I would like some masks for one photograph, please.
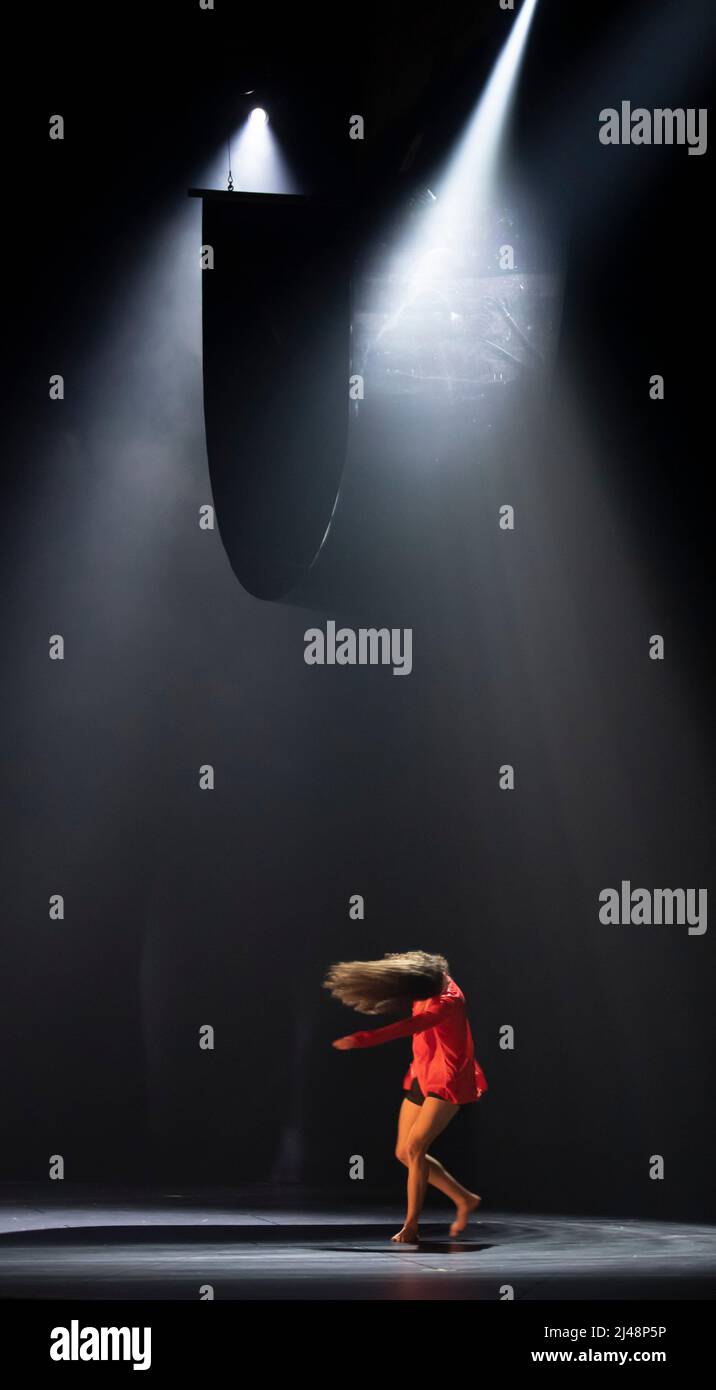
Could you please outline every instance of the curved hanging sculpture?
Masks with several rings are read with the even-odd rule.
[[[349,409],[350,283],[348,258],[342,250],[337,215],[328,207],[303,196],[190,190],[204,201],[202,240],[209,266],[203,270],[203,367],[205,422],[209,469],[219,533],[235,574],[249,594],[266,599],[284,598],[300,588],[321,549],[335,507],[346,454]]]

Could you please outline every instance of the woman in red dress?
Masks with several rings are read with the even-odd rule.
[[[442,956],[416,951],[388,954],[379,961],[337,963],[331,968],[323,984],[336,999],[362,1013],[375,1014],[412,1010],[411,1015],[391,1025],[338,1038],[332,1045],[339,1050],[372,1046],[407,1036],[413,1037],[413,1059],[403,1081],[403,1100],[399,1115],[396,1157],[408,1167],[406,1220],[402,1229],[391,1239],[399,1243],[417,1243],[419,1219],[428,1182],[444,1192],[455,1204],[456,1216],[449,1231],[455,1237],[466,1227],[470,1213],[478,1208],[482,1198],[459,1184],[428,1151],[429,1144],[444,1130],[461,1106],[477,1101],[487,1089],[487,1081],[475,1056],[463,993],[448,974],[448,962]]]

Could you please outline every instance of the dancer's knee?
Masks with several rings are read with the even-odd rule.
[[[418,1162],[424,1158],[427,1151],[427,1143],[422,1137],[412,1137],[408,1139],[407,1147],[407,1158],[409,1163]]]
[[[409,1161],[406,1145],[402,1144],[397,1144],[395,1150],[395,1156],[400,1163],[407,1166]]]

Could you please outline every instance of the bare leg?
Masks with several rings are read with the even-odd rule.
[[[415,1243],[418,1238],[418,1224],[431,1171],[427,1159],[428,1144],[441,1133],[459,1109],[457,1105],[432,1097],[426,1097],[422,1107],[411,1107],[417,1110],[416,1118],[408,1129],[409,1115],[405,1115],[401,1106],[401,1118],[404,1136],[402,1149],[407,1159],[408,1172],[407,1193],[407,1212],[404,1226],[392,1239],[398,1243]],[[404,1101],[402,1106],[410,1106],[412,1102]],[[399,1141],[401,1137],[401,1127],[399,1123]]]
[[[467,1189],[448,1173],[439,1161],[430,1155],[426,1155],[429,1183],[445,1193],[454,1202],[456,1209],[456,1216],[450,1228],[450,1236],[456,1236],[464,1230],[470,1214],[478,1208],[481,1203],[481,1197]]]
[[[454,1236],[460,1233],[466,1226],[469,1216],[480,1204],[481,1198],[463,1186],[451,1175],[446,1170],[441,1162],[426,1152],[425,1159],[428,1170],[428,1182],[443,1192],[456,1206],[456,1217],[450,1228],[450,1234]],[[409,1166],[408,1143],[411,1132],[416,1121],[421,1112],[421,1108],[410,1101],[404,1100],[399,1114],[398,1133],[395,1152],[397,1157],[405,1166]]]

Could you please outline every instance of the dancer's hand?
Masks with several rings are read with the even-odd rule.
[[[348,1050],[354,1048],[356,1045],[353,1036],[349,1035],[333,1041],[332,1046],[338,1050]]]

